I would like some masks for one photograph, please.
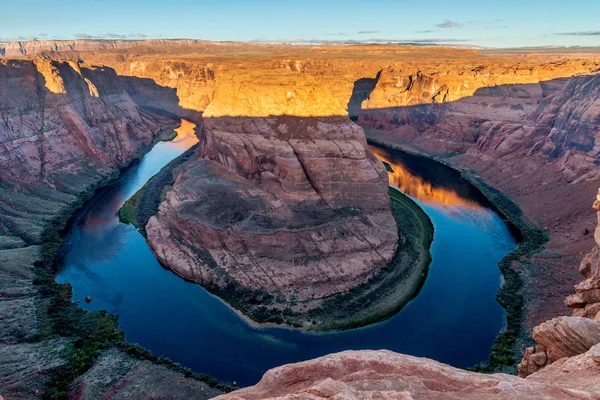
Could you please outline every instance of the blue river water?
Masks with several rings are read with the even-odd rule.
[[[395,172],[390,175],[390,182],[412,197],[430,217],[435,228],[432,250],[433,260],[426,280],[418,296],[392,318],[368,327],[340,332],[314,334],[286,328],[252,326],[225,304],[198,285],[183,280],[159,264],[141,234],[133,227],[119,222],[117,212],[121,205],[165,165],[196,142],[192,126],[185,125],[173,142],[160,142],[144,157],[124,171],[118,180],[99,191],[73,218],[66,231],[65,242],[61,250],[62,260],[56,280],[73,285],[73,300],[88,310],[105,310],[119,316],[119,323],[128,341],[138,343],[158,356],[163,355],[197,372],[211,375],[223,381],[245,386],[256,383],[269,368],[349,349],[387,349],[406,354],[427,357],[459,367],[468,367],[487,359],[494,340],[505,324],[505,314],[495,298],[502,281],[497,262],[516,247],[516,241],[506,224],[474,189],[442,165],[423,158],[406,156],[399,152],[376,148],[376,153],[391,164]],[[87,295],[92,297],[90,304],[83,301]]]

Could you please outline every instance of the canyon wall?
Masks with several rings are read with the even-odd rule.
[[[517,266],[525,283],[523,293],[528,301],[525,324],[530,329],[542,322],[559,314],[568,314],[562,302],[577,279],[577,270],[571,267],[579,262],[580,253],[587,250],[592,242],[586,200],[597,190],[599,111],[597,104],[598,63],[596,59],[576,59],[539,63],[514,60],[510,63],[505,58],[503,63],[483,58],[478,66],[471,67],[447,65],[443,68],[425,63],[418,73],[391,67],[382,71],[370,96],[364,100],[357,120],[365,129],[368,137],[386,143],[441,157],[448,163],[481,177],[485,182],[509,195],[523,210],[529,219],[549,234],[549,241],[542,251]]]
[[[0,218],[0,251],[7,251],[5,267],[30,277],[29,267],[35,258],[34,248],[42,243],[41,234],[46,224],[89,188],[105,180],[146,149],[163,134],[170,135],[177,122],[145,111],[135,104],[120,85],[115,72],[108,68],[86,68],[74,62],[26,61],[10,61],[0,63],[0,152],[2,211]],[[33,260],[20,260],[12,255],[18,251],[34,256]],[[6,324],[2,329],[10,329]]]

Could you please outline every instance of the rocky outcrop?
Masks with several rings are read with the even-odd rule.
[[[598,223],[594,235],[594,240],[596,245],[584,258],[579,268],[580,273],[582,274],[585,280],[575,286],[576,293],[566,298],[565,304],[574,309],[573,315],[583,317],[600,319],[600,190],[593,205],[594,210],[598,211]]]
[[[562,358],[534,374],[528,376],[528,380],[533,381],[547,383],[562,387],[575,389],[587,392],[592,392],[596,397],[600,392],[600,345],[599,343],[586,352],[576,356]]]
[[[525,377],[530,375],[560,359],[567,357],[577,356],[586,352],[595,345],[600,343],[600,321],[593,320],[579,317],[559,317],[533,328],[533,338],[537,345],[527,349],[519,366],[519,375]]]
[[[354,399],[381,398],[408,399],[574,399],[592,399],[600,397],[599,385],[600,369],[595,358],[600,348],[595,348],[575,362],[571,359],[567,369],[554,369],[545,376],[532,376],[526,379],[504,374],[488,375],[464,371],[427,359],[397,354],[389,351],[347,351],[300,363],[282,366],[268,371],[257,385],[217,397],[221,400],[286,399]]]
[[[70,387],[69,400],[90,400],[103,399],[107,400],[128,399],[167,399],[180,400],[195,399],[200,400],[213,398],[224,392],[211,386],[200,380],[192,379],[184,379],[181,374],[165,367],[154,364],[149,361],[136,360],[115,349],[111,349],[104,352],[100,358],[94,363],[93,367],[75,381]]]

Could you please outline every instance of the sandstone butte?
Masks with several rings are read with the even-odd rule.
[[[396,245],[382,168],[367,149],[363,129],[368,138],[433,155],[442,155],[455,166],[476,171],[486,182],[511,196],[527,215],[549,234],[550,240],[541,252],[513,264],[524,280],[523,294],[527,298],[526,329],[567,312],[562,299],[572,292],[579,253],[592,246],[587,204],[597,189],[598,83],[598,55],[573,53],[488,54],[454,49],[392,46],[284,46],[209,43],[196,41],[109,42],[78,41],[0,44],[0,165],[1,169],[0,279],[0,394],[6,398],[37,398],[44,392],[43,377],[64,364],[74,336],[44,336],[48,299],[33,282],[36,272],[32,267],[47,236],[41,231],[56,215],[68,212],[82,194],[107,181],[114,173],[174,128],[173,116],[186,118],[201,126],[201,144],[187,169],[180,172],[159,211],[146,228],[150,244],[161,259],[182,276],[218,283],[220,277],[189,253],[201,245],[219,265],[241,283],[256,282],[268,291],[276,287],[296,289],[294,281],[316,273],[286,268],[276,280],[267,279],[268,274],[236,275],[234,259],[245,255],[244,265],[255,266],[248,253],[268,266],[281,255],[258,231],[273,228],[286,241],[292,230],[294,247],[306,253],[318,249],[324,261],[334,252],[354,251],[374,270],[392,255]],[[574,317],[559,317],[532,330],[537,346],[526,350],[519,377],[468,373],[428,360],[382,352],[347,352],[269,371],[258,385],[230,395],[245,399],[297,395],[307,398],[353,398],[361,395],[406,398],[598,398],[598,346],[593,344],[597,327],[591,318],[597,308],[597,247],[580,268],[586,279],[565,304],[575,308]],[[207,398],[220,392],[203,382],[188,379],[167,368],[108,349],[69,389],[73,398],[166,396]],[[268,207],[268,217],[222,237],[227,249],[217,248],[207,233],[223,235],[219,219],[188,199],[204,196],[199,179],[215,180],[217,189],[234,197],[240,213]],[[326,241],[308,246],[310,236],[281,226],[280,221],[291,216],[300,204],[314,210],[360,208],[360,215],[331,216],[326,227],[307,220],[302,227],[330,238],[337,231],[359,232],[366,240],[344,240],[336,251]],[[370,275],[352,262],[347,272],[334,265],[328,272],[337,272],[335,284],[325,284],[306,296],[321,296],[350,287]],[[296,374],[306,377],[304,382],[285,380]],[[251,244],[252,251],[234,246],[241,242]],[[198,214],[204,228],[189,221]],[[160,248],[174,250],[174,260]],[[362,128],[348,122],[349,114]],[[173,238],[184,245],[173,247]]]

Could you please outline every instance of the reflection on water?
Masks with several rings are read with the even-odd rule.
[[[377,152],[396,168],[400,164],[421,187],[418,193],[453,193],[453,197],[434,195],[427,197],[413,196],[430,217],[435,227],[434,241],[431,249],[433,257],[428,276],[418,296],[396,315],[388,320],[369,327],[343,332],[312,334],[284,328],[258,328],[248,324],[226,305],[197,285],[183,280],[160,265],[150,250],[145,240],[134,227],[119,223],[116,213],[120,206],[163,166],[195,142],[190,127],[187,140],[181,134],[172,142],[159,144],[139,162],[133,165],[115,183],[100,191],[76,216],[68,228],[65,244],[61,250],[63,260],[57,281],[72,283],[74,300],[81,300],[81,307],[90,310],[106,310],[119,315],[119,323],[129,341],[138,343],[158,355],[164,355],[200,373],[206,373],[225,381],[248,385],[256,383],[267,369],[287,363],[296,362],[347,349],[382,349],[431,358],[459,367],[468,367],[487,358],[496,335],[503,328],[504,312],[495,299],[500,283],[499,260],[515,247],[515,242],[503,220],[489,208],[484,199],[454,171],[437,163],[395,152]],[[398,186],[411,193],[407,186],[399,175]],[[88,304],[82,300],[89,295],[94,300]]]
[[[178,134],[173,140],[166,144],[169,148],[185,151],[191,147],[199,141],[195,133],[196,124],[190,121],[181,119],[181,125],[174,131]]]
[[[450,188],[446,187],[436,186],[431,182],[427,181],[421,176],[417,175],[406,168],[400,159],[378,147],[372,146],[370,148],[375,155],[381,160],[389,164],[394,172],[388,171],[389,181],[390,185],[398,188],[404,193],[424,203],[440,207],[466,207],[476,209],[483,209],[484,206],[470,199],[464,197]]]

